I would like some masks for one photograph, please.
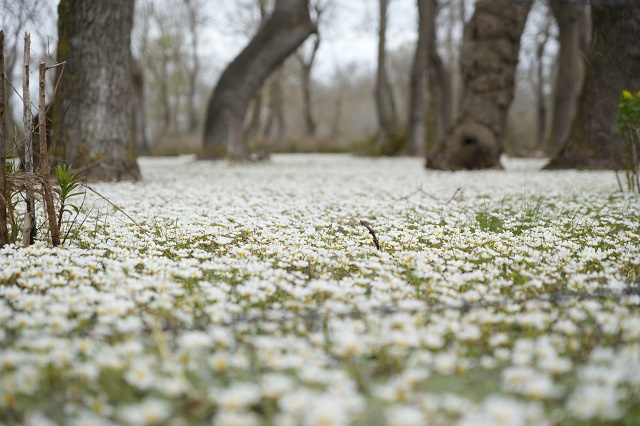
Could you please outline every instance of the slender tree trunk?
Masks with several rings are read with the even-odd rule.
[[[5,104],[6,106],[5,81],[4,83],[5,76],[4,35],[4,31],[0,30],[0,249],[8,243],[8,233],[7,216],[8,212],[7,208],[8,196],[6,174],[6,161],[7,139],[6,119],[5,115],[6,111]]]
[[[260,128],[262,111],[263,97],[263,90],[259,90],[256,95],[252,101],[251,112],[244,131],[245,132],[244,139],[249,142],[250,142],[257,137]]]
[[[500,156],[503,150],[503,136],[507,113],[514,95],[515,73],[518,61],[521,36],[532,2],[506,3],[495,0],[479,0],[476,4],[474,16],[465,26],[463,50],[461,54],[461,67],[465,84],[465,91],[460,118],[436,150],[428,154],[427,167],[431,168],[452,170],[461,169],[500,168]]]
[[[302,53],[299,50],[297,56],[301,69],[301,75],[303,106],[303,111],[305,127],[305,136],[310,139],[314,138],[316,131],[316,124],[313,113],[312,94],[311,84],[312,86],[311,73],[312,69],[320,43],[320,38],[318,33],[316,35],[309,58],[304,58]]]
[[[136,161],[137,153],[134,139],[132,69],[130,43],[130,38],[133,22],[134,0],[124,0],[116,2],[101,1],[61,0],[58,10],[58,62],[66,61],[53,104],[53,124],[57,149],[61,150],[65,162],[75,168],[86,171],[87,178],[91,180],[139,180],[140,174]]]
[[[433,124],[427,127],[427,146],[433,146],[445,136],[451,125],[452,121],[452,96],[451,79],[437,51],[435,27],[435,16],[434,21],[432,43],[429,48],[429,116],[433,117]],[[437,11],[437,0],[432,0],[434,3],[434,10]]]
[[[283,73],[281,68],[272,73],[269,84],[269,96],[267,110],[267,115],[262,132],[262,137],[268,144],[274,140],[282,140],[286,132],[286,124],[284,116],[284,110],[282,88]]]
[[[428,65],[428,53],[429,37],[433,35],[429,27],[433,22],[432,17],[435,13],[429,8],[433,4],[433,0],[417,0],[418,16],[419,21],[418,26],[418,38],[414,55],[411,73],[411,87],[409,113],[408,133],[407,148],[406,152],[410,155],[423,155],[425,146],[426,136],[426,109]]]
[[[132,57],[133,101],[132,115],[134,122],[134,136],[136,148],[139,154],[149,154],[150,149],[149,142],[147,137],[146,122],[145,91],[144,78],[143,72]]]
[[[568,4],[562,4],[552,2],[550,6],[557,23],[559,31],[559,41],[560,47],[557,58],[558,64],[558,70],[553,99],[551,128],[548,143],[546,147],[547,152],[554,154],[568,137],[571,124],[575,114],[584,74],[584,61],[589,36],[586,28],[588,24],[588,11],[586,7]]]
[[[188,131],[191,133],[196,131],[198,127],[198,117],[196,105],[197,84],[197,80],[200,69],[200,63],[197,50],[199,42],[198,34],[197,9],[200,6],[192,0],[184,0],[188,11],[188,18],[191,42],[191,57],[192,67],[189,71],[188,80],[187,110],[188,120]]]
[[[636,93],[640,88],[640,8],[633,6],[592,6],[592,42],[587,56],[585,76],[576,112],[568,138],[561,149],[546,168],[551,169],[564,169],[568,168],[587,169],[621,169],[624,163],[622,144],[616,134],[618,105],[621,93],[625,89]]]
[[[543,61],[545,49],[550,35],[550,22],[546,22],[536,46],[536,66],[535,70],[536,74],[535,81],[536,109],[537,122],[536,131],[536,149],[542,149],[546,146],[547,118],[547,106],[546,97],[544,91],[545,82],[544,71],[544,65]]]
[[[307,0],[277,0],[272,14],[245,48],[223,72],[209,102],[205,125],[203,149],[201,159],[218,159],[226,157],[247,161],[249,154],[243,135],[243,128],[246,112],[250,101],[268,76],[316,30],[310,18]]]
[[[388,12],[388,5],[391,0],[379,0],[379,23],[378,46],[378,64],[375,94],[376,106],[379,127],[377,142],[381,153],[386,154],[392,154],[395,148],[392,145],[392,139],[396,136],[397,128],[397,114],[391,86],[389,80],[386,68],[386,35]]]

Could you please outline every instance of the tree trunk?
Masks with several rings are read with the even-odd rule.
[[[418,29],[418,38],[411,71],[411,86],[407,140],[407,147],[406,152],[410,155],[423,155],[426,138],[426,107],[428,64],[428,46],[430,42],[429,38],[433,36],[434,32],[430,30],[435,18],[435,10],[430,8],[435,2],[432,0],[417,0],[418,16],[419,20]]]
[[[268,145],[274,140],[282,140],[286,132],[286,124],[284,116],[284,111],[282,87],[283,72],[281,68],[272,73],[269,84],[269,95],[267,116],[262,131],[262,138]]]
[[[569,135],[562,148],[547,167],[549,169],[619,169],[623,167],[624,161],[621,141],[616,135],[618,105],[621,93],[625,89],[635,93],[640,89],[640,7],[592,6],[592,42],[588,55],[584,81],[578,103],[576,115],[573,121]]]
[[[244,129],[244,139],[250,143],[254,139],[258,136],[259,131],[261,123],[263,96],[264,88],[255,95],[252,101],[251,109],[251,113],[248,119]]]
[[[427,146],[435,146],[437,142],[445,136],[451,125],[452,121],[452,96],[451,79],[445,68],[442,60],[437,51],[435,28],[435,15],[434,20],[432,43],[429,49],[429,87],[428,91],[429,95],[429,103],[428,112],[431,124],[427,128]],[[435,2],[434,11],[437,11],[437,1],[433,1]]]
[[[260,29],[247,46],[223,72],[209,102],[205,125],[202,159],[220,159],[225,157],[241,160],[248,160],[249,154],[243,135],[243,126],[249,103],[266,78],[316,30],[309,15],[308,0],[277,0],[272,14]]]
[[[143,72],[133,58],[132,59],[133,110],[134,130],[134,136],[136,148],[139,154],[149,154],[149,150],[150,148],[147,136],[146,125],[145,89]]]
[[[585,6],[551,3],[550,6],[557,23],[559,31],[558,74],[556,80],[553,101],[552,121],[548,143],[546,150],[552,155],[559,149],[568,136],[572,121],[575,115],[576,109],[584,74],[584,59],[586,52],[588,40],[588,33],[586,29],[588,22],[588,12]]]
[[[545,84],[544,67],[543,59],[545,50],[550,34],[550,22],[546,21],[541,31],[537,36],[539,38],[536,42],[536,63],[535,74],[536,72],[535,83],[536,113],[536,149],[543,149],[546,145],[547,121],[547,103],[544,88]]]
[[[196,103],[197,81],[200,70],[200,63],[198,53],[199,38],[198,19],[198,9],[202,5],[192,0],[183,0],[187,8],[191,46],[190,44],[191,51],[190,51],[192,66],[188,71],[188,93],[187,100],[188,132],[192,133],[196,131],[198,127],[198,120]]]
[[[132,59],[130,47],[130,38],[133,21],[134,0],[114,2],[91,2],[79,0],[61,0],[58,10],[58,28],[59,38],[57,52],[58,62],[67,61],[61,75],[57,92],[53,102],[53,124],[56,151],[61,154],[63,161],[75,168],[86,171],[87,178],[91,180],[139,180],[140,174],[136,159],[137,155],[134,138]]]
[[[396,149],[392,145],[392,139],[396,136],[397,128],[397,115],[393,95],[386,68],[386,38],[387,16],[388,5],[391,0],[379,0],[379,23],[378,46],[378,64],[375,94],[376,108],[379,127],[377,140],[378,148],[382,154],[391,154]]]
[[[514,96],[515,76],[519,53],[521,35],[524,29],[531,2],[519,3],[506,3],[495,0],[478,0],[473,18],[465,25],[463,48],[461,55],[461,67],[465,84],[465,93],[461,107],[461,116],[437,149],[428,155],[426,167],[430,168],[451,170],[463,169],[500,168],[500,156],[503,150],[503,136],[507,113]]]
[[[312,82],[311,77],[311,73],[318,49],[319,49],[321,39],[317,33],[316,35],[310,55],[307,59],[303,55],[299,50],[297,56],[301,69],[301,75],[303,106],[303,111],[305,127],[305,136],[310,139],[314,138],[316,131],[316,124],[313,113],[311,88]]]

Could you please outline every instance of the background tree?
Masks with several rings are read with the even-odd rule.
[[[140,178],[133,132],[133,117],[132,56],[130,46],[130,39],[133,22],[134,0],[128,0],[116,3],[110,2],[88,2],[80,0],[65,0],[60,2],[58,10],[58,39],[57,57],[59,62],[66,61],[53,103],[52,116],[56,151],[63,161],[75,168],[85,170],[88,178],[94,180],[136,180]]]
[[[388,7],[391,0],[379,0],[378,52],[377,72],[375,92],[375,101],[379,127],[377,138],[377,144],[381,153],[386,154],[391,154],[398,149],[393,146],[393,140],[397,138],[398,124],[398,118],[393,93],[389,79],[387,68],[387,50],[386,46],[388,13]]]
[[[418,18],[418,37],[415,50],[411,72],[411,85],[409,115],[407,138],[407,147],[406,152],[410,155],[422,155],[424,152],[424,147],[426,139],[426,112],[428,67],[429,63],[428,58],[428,50],[427,46],[433,41],[429,39],[435,35],[435,29],[431,30],[429,26],[433,24],[433,18],[436,12],[431,8],[436,2],[432,0],[417,0]]]
[[[530,69],[530,80],[534,88],[535,97],[536,125],[536,148],[540,150],[544,149],[546,145],[547,125],[548,110],[547,105],[547,91],[545,90],[548,80],[545,70],[545,52],[549,40],[552,34],[552,21],[549,10],[539,12],[542,22],[538,27],[533,44],[533,54],[534,60]]]
[[[301,73],[300,79],[304,106],[303,111],[305,127],[305,135],[309,140],[315,136],[317,125],[313,114],[312,91],[312,85],[311,72],[321,40],[319,33],[317,31],[312,40],[311,46],[308,53],[303,52],[302,48],[298,49],[296,56],[300,65]],[[317,16],[322,15],[319,12]]]
[[[439,5],[437,0],[430,0],[431,4],[432,16],[430,16],[429,29],[432,33],[427,46],[428,60],[429,67],[428,72],[428,91],[429,97],[427,123],[427,145],[433,146],[444,137],[450,126],[452,121],[452,106],[453,96],[451,79],[438,52],[437,44],[436,27],[437,17]]]
[[[584,74],[584,67],[589,37],[588,24],[588,7],[581,5],[576,5],[565,3],[551,2],[550,7],[558,27],[558,33],[559,51],[557,57],[558,68],[553,98],[549,140],[546,148],[547,152],[554,154],[561,146],[568,136],[571,125],[576,109]]]
[[[620,169],[624,162],[621,142],[616,135],[618,103],[622,91],[626,89],[636,93],[640,88],[640,13],[640,8],[633,6],[593,6],[591,11],[592,21],[592,42],[587,56],[585,76],[575,115],[568,138],[561,149],[546,168],[551,169],[574,168],[581,169]]]
[[[4,29],[5,37],[5,73],[4,88],[6,96],[5,112],[9,130],[22,130],[14,125],[15,121],[12,106],[12,100],[16,99],[16,89],[20,87],[20,83],[15,84],[17,70],[18,82],[21,71],[16,69],[16,65],[21,58],[23,34],[26,29],[35,35],[34,40],[39,39],[46,45],[46,30],[49,26],[38,24],[45,20],[46,16],[54,14],[52,7],[46,0],[0,0],[0,29]],[[17,134],[8,133],[8,142],[13,139],[20,139]],[[7,149],[13,149],[8,143]],[[48,50],[43,48],[43,52]]]
[[[461,67],[465,84],[465,89],[460,118],[436,150],[428,154],[427,167],[439,169],[459,169],[500,168],[499,158],[503,150],[503,136],[508,108],[513,100],[515,81],[515,73],[518,61],[520,41],[528,13],[531,7],[531,2],[517,3],[505,3],[494,0],[479,0],[472,18],[465,26],[463,48],[461,55]]]
[[[243,130],[246,112],[251,100],[266,78],[315,31],[315,26],[309,15],[308,0],[277,0],[271,15],[245,48],[229,65],[222,74],[210,99],[205,122],[204,142],[201,159],[218,159],[226,157],[242,160],[248,159],[249,153],[244,138]]]

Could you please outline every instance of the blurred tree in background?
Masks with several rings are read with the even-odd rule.
[[[244,105],[233,126],[223,130],[207,113],[212,90],[222,82],[228,58],[221,59],[220,51],[241,52],[264,29],[275,10],[276,0],[239,0],[234,2],[195,0],[136,0],[134,27],[130,41],[134,59],[120,67],[130,74],[127,86],[131,96],[120,110],[130,111],[133,147],[129,154],[168,155],[198,153],[210,159],[214,128],[241,141],[235,158],[248,158],[250,153],[264,158],[271,152],[354,152],[377,155],[428,155],[430,167],[453,168],[499,167],[500,155],[555,155],[551,167],[612,167],[621,163],[612,119],[620,86],[635,91],[634,75],[638,75],[633,44],[619,32],[622,27],[632,40],[639,22],[630,0],[595,0],[579,6],[573,2],[533,0],[530,14],[485,14],[486,4],[498,3],[503,10],[525,10],[523,3],[483,0],[381,0],[358,3],[317,0],[305,1],[304,11],[317,30],[263,78],[253,81],[248,94],[233,88],[226,97]],[[9,110],[20,104],[15,92],[17,52],[21,51],[21,33],[26,29],[35,30],[34,40],[42,46],[33,58],[56,57],[56,37],[52,21],[55,0],[0,0],[4,12],[1,17],[7,45],[7,89]],[[509,32],[504,42],[489,41],[485,56],[477,52],[478,35],[495,34],[497,29]],[[20,145],[21,123],[8,119],[9,139]],[[109,44],[95,44],[99,57],[115,62]],[[96,26],[86,31],[87,45],[101,37],[100,22],[91,23]],[[77,69],[69,68],[69,77],[79,87]],[[82,156],[74,154],[67,158],[87,166]],[[619,70],[597,71],[616,62]],[[608,18],[616,24],[607,29],[602,22]],[[598,49],[609,59],[598,62]],[[234,79],[245,74],[232,67]],[[603,15],[590,19],[591,8]],[[282,19],[277,25],[284,28],[292,23]],[[576,113],[582,125],[571,124]],[[63,157],[64,146],[58,146],[58,154]],[[496,60],[508,53],[509,61]],[[202,138],[209,140],[203,152]],[[590,48],[589,38],[598,34]],[[61,95],[70,106],[69,100],[68,93]],[[81,15],[81,10],[66,15]],[[600,72],[608,78],[595,77]]]

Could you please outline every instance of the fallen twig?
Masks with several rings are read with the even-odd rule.
[[[368,222],[364,220],[360,220],[360,224],[367,228],[373,239],[374,244],[377,249],[380,250],[380,245],[377,237],[374,230]]]

